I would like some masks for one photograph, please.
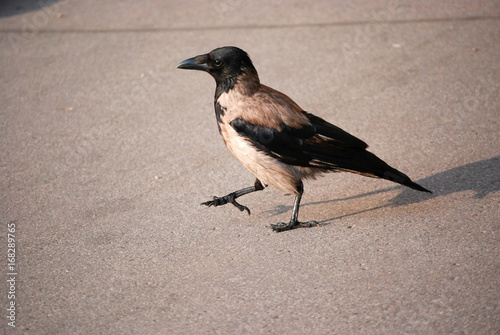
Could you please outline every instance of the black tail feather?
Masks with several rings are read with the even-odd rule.
[[[421,186],[414,182],[406,175],[390,166],[371,152],[365,150],[344,148],[339,147],[335,148],[331,146],[326,147],[316,146],[307,146],[307,153],[311,155],[317,163],[333,170],[342,170],[376,178],[381,178],[395,182],[418,191],[432,193],[431,191]]]
[[[433,192],[412,181],[408,176],[401,172],[393,168],[389,168],[392,170],[386,170],[383,174],[382,178],[395,182],[413,189],[419,191],[431,193]]]

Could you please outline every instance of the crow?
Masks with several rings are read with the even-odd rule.
[[[305,111],[286,95],[260,83],[257,72],[247,53],[239,48],[230,46],[213,49],[211,52],[187,59],[178,64],[179,69],[201,70],[209,73],[216,81],[214,105],[218,129],[224,143],[229,150],[256,178],[254,185],[202,203],[207,206],[220,206],[230,203],[242,211],[247,211],[250,215],[250,210],[235,200],[241,196],[261,190],[270,185],[286,193],[295,195],[294,203],[290,221],[269,225],[274,231],[279,232],[301,227],[309,227],[319,224],[315,221],[299,222],[298,217],[301,198],[304,191],[302,180],[315,177],[324,173],[344,171],[371,177],[389,180],[419,191],[433,193],[414,182],[406,175],[390,166],[372,153],[366,150],[368,146],[365,142],[319,117]]]

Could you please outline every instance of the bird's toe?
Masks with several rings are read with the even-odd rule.
[[[307,228],[315,226],[317,226],[320,224],[316,221],[312,221],[302,222],[297,221],[295,222],[290,222],[288,223],[280,222],[276,224],[271,224],[270,227],[271,228],[276,232],[281,232],[298,228]]]
[[[246,212],[250,215],[251,214],[250,209],[246,206],[240,204],[234,200],[231,203],[241,211],[248,211]]]
[[[201,205],[204,205],[209,207],[213,206],[217,206],[221,205],[221,199],[223,199],[216,196],[212,196],[212,200],[211,200],[201,203]]]

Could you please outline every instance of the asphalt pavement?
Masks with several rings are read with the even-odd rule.
[[[9,1],[0,3],[0,241],[0,305],[2,334],[500,334],[500,4],[496,1],[247,1],[238,0],[208,1]],[[426,195],[386,181],[349,174],[332,174],[306,182],[300,218],[319,221],[320,226],[275,234],[267,225],[289,219],[293,198],[270,188],[240,199],[252,211],[250,216],[231,206],[208,208],[199,203],[253,184],[254,177],[232,157],[219,138],[213,107],[215,83],[207,74],[175,69],[180,61],[225,45],[234,45],[248,51],[263,83],[284,92],[305,109],[332,122],[370,144],[371,151],[434,193]]]

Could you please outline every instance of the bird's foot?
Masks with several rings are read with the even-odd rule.
[[[221,206],[230,203],[232,204],[241,211],[247,211],[249,215],[251,214],[249,208],[238,203],[235,199],[236,198],[234,192],[222,197],[213,196],[211,200],[201,203],[201,205],[204,205],[209,207],[213,206],[215,207],[217,206]]]
[[[281,232],[298,228],[307,228],[320,225],[317,221],[298,222],[300,221],[290,221],[289,223],[285,223],[281,222],[276,224],[271,224],[270,227],[276,232]]]

